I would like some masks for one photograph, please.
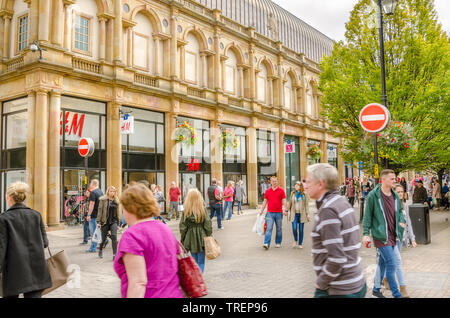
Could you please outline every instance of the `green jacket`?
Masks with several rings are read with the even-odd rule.
[[[204,242],[203,238],[212,235],[212,222],[207,212],[204,222],[200,223],[196,223],[194,215],[192,215],[185,220],[184,211],[179,224],[181,238],[181,242],[186,249],[192,253],[198,253],[204,251]]]
[[[388,232],[386,217],[382,200],[381,191],[381,185],[377,185],[368,195],[365,201],[365,207],[363,221],[363,236],[369,236],[371,232],[374,239],[381,241],[386,244],[388,239],[387,230]],[[391,191],[395,198],[396,210],[395,216],[396,218],[396,235],[398,240],[403,241],[404,228],[399,225],[399,223],[407,224],[406,223],[402,210],[402,206],[401,201],[395,191],[391,190]]]

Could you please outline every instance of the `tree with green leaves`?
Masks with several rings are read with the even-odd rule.
[[[386,143],[392,139],[381,138],[378,150],[381,155],[379,164],[384,168],[389,167],[398,172],[410,169],[419,170],[428,169],[440,172],[449,167],[450,153],[450,127],[447,122],[450,111],[449,88],[450,44],[449,37],[438,22],[433,0],[400,0],[394,15],[385,16],[384,34],[385,42],[386,87],[388,99],[388,108],[391,114],[391,120],[409,127],[413,140],[405,147],[401,147],[400,139],[405,141],[400,128],[392,125],[397,131],[392,142]],[[364,132],[359,123],[358,116],[363,106],[374,102],[381,103],[381,75],[378,22],[378,8],[375,0],[360,0],[355,6],[346,25],[345,41],[335,43],[332,54],[324,58],[321,63],[322,70],[319,87],[323,94],[322,103],[322,114],[334,129],[334,135],[345,138],[344,147],[340,153],[346,161],[353,162],[363,161],[366,168],[372,171],[374,163],[373,148],[374,135]]]

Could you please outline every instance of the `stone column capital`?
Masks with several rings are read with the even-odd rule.
[[[62,91],[59,89],[52,89],[50,92],[51,97],[60,97],[62,95]]]
[[[34,90],[36,93],[36,95],[47,95],[49,93],[49,89],[43,88],[37,88]]]
[[[4,9],[0,9],[0,17],[1,17],[6,20],[7,19],[12,19],[12,18],[14,14],[14,12],[10,10]]]

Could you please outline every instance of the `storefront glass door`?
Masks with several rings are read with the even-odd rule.
[[[207,206],[209,203],[207,192],[207,190],[210,185],[210,174],[206,173],[183,173],[185,172],[179,174],[180,185],[180,189],[182,194],[183,203],[190,189],[194,189],[195,188],[199,190],[202,194]]]
[[[288,149],[293,152],[287,153],[286,151],[285,156],[286,178],[286,194],[288,198],[290,193],[294,190],[296,181],[300,181],[300,155],[299,138],[294,136],[285,136],[285,143],[289,143],[291,147]]]

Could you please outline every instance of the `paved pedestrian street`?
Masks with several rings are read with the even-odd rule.
[[[243,215],[234,214],[231,220],[223,222],[225,229],[218,232],[216,218],[213,219],[213,234],[221,245],[222,255],[213,261],[206,260],[204,277],[208,288],[208,297],[229,298],[279,298],[310,298],[314,295],[315,275],[312,265],[310,233],[312,222],[305,224],[304,249],[292,249],[293,238],[291,226],[286,217],[283,218],[283,242],[281,248],[274,248],[275,228],[273,234],[271,247],[267,252],[262,248],[263,237],[251,231],[256,218],[257,210],[245,210]],[[450,292],[450,221],[450,212],[431,212],[431,245],[420,245],[414,249],[402,249],[403,268],[408,291],[411,297],[438,298],[450,298]],[[48,232],[52,254],[64,248],[68,254],[75,269],[79,268],[79,280],[75,279],[74,283],[66,285],[45,296],[49,298],[69,297],[71,298],[120,297],[120,283],[112,267],[112,256],[111,245],[107,246],[103,259],[99,259],[97,254],[84,253],[88,246],[79,246],[82,239],[82,227],[71,227],[61,231]],[[368,249],[362,245],[360,253],[368,284],[367,297],[371,297],[375,267],[376,248]],[[172,219],[168,224],[179,239],[178,222]],[[389,291],[384,291],[385,296],[392,297]],[[359,219],[359,208],[355,206],[355,210]],[[312,204],[310,209],[315,210]]]

